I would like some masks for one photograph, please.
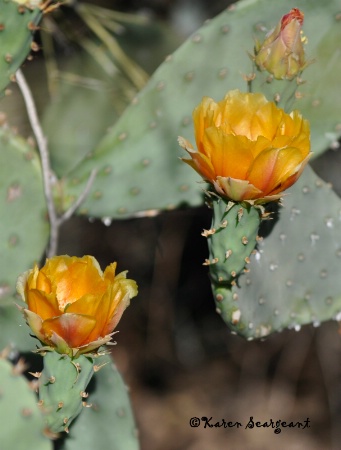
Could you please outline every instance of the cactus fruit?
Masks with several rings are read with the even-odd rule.
[[[52,442],[43,434],[44,430],[43,416],[37,403],[37,398],[29,384],[21,372],[25,367],[22,361],[19,360],[18,364],[14,366],[2,356],[0,359],[0,401],[1,427],[1,450],[25,450],[29,449],[40,450],[52,450]]]
[[[28,7],[13,0],[0,0],[0,92],[4,90],[9,83],[15,79],[15,73],[32,50],[37,50],[38,46],[33,40],[33,35],[42,16],[42,10],[37,6]]]
[[[341,60],[338,56],[341,31],[338,20],[339,0],[330,0],[323,4],[318,0],[300,0],[281,3],[270,0],[242,0],[207,23],[195,33],[172,55],[168,57],[99,144],[62,182],[62,204],[65,209],[82,192],[92,169],[97,166],[98,173],[90,194],[78,212],[99,217],[122,218],[137,215],[147,215],[156,210],[174,208],[183,204],[194,206],[202,204],[202,194],[196,183],[197,178],[194,173],[190,173],[178,159],[180,155],[175,142],[178,134],[192,141],[193,132],[191,115],[194,107],[205,95],[219,100],[231,89],[246,90],[246,79],[253,70],[251,58],[247,55],[252,51],[255,36],[262,37],[290,7],[298,7],[305,13],[304,32],[308,39],[306,50],[308,59],[317,59],[304,73],[304,78],[307,82],[299,86],[294,105],[311,124],[312,134],[312,150],[315,156],[337,140],[340,133],[340,103],[335,101],[335,93],[339,88],[339,74],[341,70]],[[270,98],[276,94],[280,81],[264,86],[268,89]]]
[[[119,373],[109,357],[105,357],[107,364],[95,373],[93,380],[95,383],[96,390],[90,394],[87,400],[88,407],[81,413],[70,429],[70,433],[68,438],[64,442],[62,450],[93,450],[94,448],[116,450],[138,450],[139,446],[136,427],[129,400],[128,391]]]
[[[67,431],[71,423],[78,415],[81,411],[86,397],[86,388],[94,372],[93,363],[92,359],[82,355],[74,361],[67,356],[61,355],[54,351],[48,352],[44,356],[44,368],[39,377],[39,402],[43,410],[46,426],[50,433],[57,435],[63,431]]]
[[[340,201],[329,185],[325,183],[314,174],[308,166],[301,178],[288,192],[279,211],[279,220],[275,223],[271,233],[258,243],[257,251],[250,256],[249,272],[241,275],[238,280],[238,286],[213,288],[218,312],[233,331],[249,339],[264,337],[273,332],[287,327],[299,330],[302,324],[312,323],[316,325],[323,321],[333,318],[340,320],[341,310],[341,285],[340,281],[341,253],[340,239],[341,231],[341,212]]]
[[[41,258],[48,239],[48,223],[45,217],[45,202],[42,183],[41,170],[37,154],[28,142],[18,136],[14,135],[12,131],[4,126],[0,128],[0,143],[1,147],[0,158],[0,208],[2,212],[0,224],[0,252],[1,256],[0,285],[0,302],[2,306],[6,304],[6,298],[12,302],[12,296],[15,291],[16,279],[18,274],[26,270]]]

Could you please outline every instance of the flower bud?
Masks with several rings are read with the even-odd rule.
[[[293,8],[288,14],[284,15],[276,27],[267,34],[263,43],[257,42],[255,48],[255,54],[253,58],[257,67],[261,70],[266,70],[277,79],[292,79],[300,73],[307,65],[303,44],[302,34],[301,30],[304,18],[304,14],[297,8]]]

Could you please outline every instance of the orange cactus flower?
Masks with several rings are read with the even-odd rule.
[[[260,204],[279,199],[282,191],[290,187],[299,177],[310,156],[310,135],[309,122],[303,118],[297,110],[287,114],[259,93],[245,93],[235,90],[229,92],[222,101],[217,103],[209,97],[205,97],[193,113],[196,143],[198,150],[194,150],[191,143],[179,136],[179,144],[189,153],[191,159],[182,159],[198,172],[204,180],[213,185],[217,193],[229,200],[254,204]]]
[[[27,308],[21,308],[28,324],[37,338],[43,343],[61,353],[73,357],[92,352],[110,341],[114,330],[131,299],[138,294],[136,282],[126,278],[126,271],[115,276],[116,262],[109,265],[103,273],[96,259],[91,256],[85,256],[80,258],[64,255],[47,259],[44,267],[39,270],[37,266],[21,275],[17,282],[17,290],[27,304]]]
[[[254,61],[260,70],[266,70],[277,79],[292,79],[301,72],[309,63],[306,61],[301,30],[304,19],[304,14],[298,8],[293,8],[288,14],[284,15],[276,27],[267,34],[263,43],[256,42]]]

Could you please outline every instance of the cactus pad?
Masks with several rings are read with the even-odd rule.
[[[44,424],[42,415],[37,403],[37,398],[35,394],[29,386],[28,382],[23,375],[17,373],[15,368],[11,363],[4,359],[0,358],[0,395],[1,435],[1,450],[25,450],[29,449],[40,450],[52,450],[52,442],[43,435]]]
[[[70,424],[81,411],[85,393],[88,384],[93,374],[93,360],[82,355],[73,362],[68,356],[64,356],[54,351],[46,353],[44,357],[44,368],[39,379],[39,398],[42,407],[47,428],[52,433],[59,433],[68,430]]]
[[[333,318],[340,320],[341,310],[341,281],[340,277],[341,263],[341,207],[340,200],[330,186],[317,177],[308,166],[299,181],[288,192],[284,199],[284,205],[279,212],[279,218],[270,234],[259,243],[257,252],[250,257],[249,272],[240,276],[238,281],[239,287],[235,286],[230,289],[222,287],[215,290],[216,305],[223,318],[232,330],[249,339],[263,337],[287,327],[299,330],[302,324],[312,323],[316,325],[323,321]]]
[[[0,93],[15,77],[15,73],[31,51],[31,50],[37,46],[33,44],[33,35],[42,16],[42,12],[39,7],[31,7],[29,8],[19,4],[13,0],[0,0],[0,89]]]
[[[121,218],[136,215],[148,215],[157,210],[174,208],[182,204],[197,205],[202,203],[202,195],[196,183],[197,176],[178,159],[182,154],[176,144],[177,135],[193,140],[192,111],[204,95],[220,100],[231,89],[246,90],[246,82],[242,75],[248,75],[254,70],[247,52],[252,52],[255,36],[261,37],[292,7],[299,7],[305,13],[304,32],[308,39],[306,48],[308,59],[316,58],[316,62],[303,73],[306,83],[299,86],[300,95],[294,105],[311,122],[312,136],[312,150],[316,155],[335,142],[340,134],[341,104],[334,99],[339,87],[339,74],[341,70],[341,60],[338,56],[341,37],[339,0],[332,0],[322,3],[318,0],[299,0],[282,3],[269,0],[245,0],[237,3],[207,23],[195,33],[172,55],[160,66],[144,89],[139,94],[93,152],[76,167],[63,182],[63,204],[65,209],[82,191],[92,169],[97,166],[98,174],[90,194],[80,210],[81,213],[99,217]],[[273,93],[278,88],[273,84]]]
[[[92,450],[95,448],[115,450],[139,450],[139,445],[137,437],[137,432],[131,408],[127,389],[118,371],[109,358],[106,358],[108,364],[100,369],[94,377],[96,391],[92,392],[87,400],[89,407],[84,409],[71,428],[69,438],[65,440],[62,450]]]
[[[41,258],[48,239],[48,223],[45,217],[45,202],[42,184],[40,164],[36,153],[25,140],[13,134],[9,129],[2,127],[0,131],[0,143],[1,147],[0,158],[0,209],[1,213],[0,230],[0,252],[1,256],[0,265],[0,304],[4,305],[6,298],[10,298],[15,292],[15,286],[18,275],[34,265]]]
[[[260,210],[254,207],[244,207],[239,204],[228,205],[222,199],[213,201],[213,207],[214,211],[213,216],[212,226],[210,230],[205,230],[202,234],[207,237],[209,248],[209,258],[204,264],[208,265],[210,269],[210,275],[212,282],[216,285],[230,285],[244,269],[248,263],[250,254],[256,246],[258,230],[260,222]]]

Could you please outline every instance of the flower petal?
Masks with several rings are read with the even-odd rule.
[[[251,200],[260,197],[263,193],[248,181],[244,180],[235,179],[228,177],[220,177],[219,175],[214,183],[214,185],[218,193],[232,200],[236,201]]]
[[[45,336],[42,329],[42,325],[43,321],[42,320],[38,315],[31,311],[27,309],[23,309],[25,320],[26,318],[27,324],[28,324],[35,335],[40,341],[46,343],[45,338]]]
[[[52,338],[53,333],[61,337],[67,344],[71,348],[79,347],[88,343],[89,342],[88,338],[92,331],[96,325],[96,319],[85,315],[71,314],[65,313],[58,317],[45,320],[42,325],[42,329],[44,334],[48,339]]]
[[[71,303],[88,293],[99,294],[103,294],[106,289],[106,283],[103,282],[102,273],[97,261],[92,256],[85,256],[81,258],[71,257],[64,255],[46,261],[45,266],[40,270],[49,278],[53,284],[61,310],[69,303]]]
[[[192,159],[190,160],[191,159],[182,158],[183,161],[189,165],[201,175],[204,180],[211,182],[215,177],[215,172],[210,160],[207,156],[201,153],[193,151],[194,152],[191,152]]]
[[[40,316],[42,320],[57,316],[61,314],[58,303],[54,295],[49,295],[36,289],[32,289],[27,292],[26,301],[29,309]]]
[[[253,144],[250,140],[243,136],[225,135],[221,129],[211,127],[206,130],[203,140],[203,143],[206,149],[206,154],[210,156],[210,161],[214,169],[214,176],[212,182],[218,176],[245,179],[246,174],[250,165],[253,161],[253,156],[250,148]]]
[[[130,304],[130,300],[137,295],[137,285],[135,281],[130,279],[126,279],[126,271],[118,274],[116,278],[115,283],[111,288],[110,296],[113,300],[108,315],[107,321],[101,335],[110,334],[115,328],[120,320],[124,311]]]
[[[268,149],[259,154],[250,168],[248,178],[252,184],[262,191],[266,195],[271,194],[272,192],[277,186],[282,185],[286,178],[290,177],[297,172],[298,168],[302,161],[302,156],[300,151],[295,148],[286,148],[282,149]]]

